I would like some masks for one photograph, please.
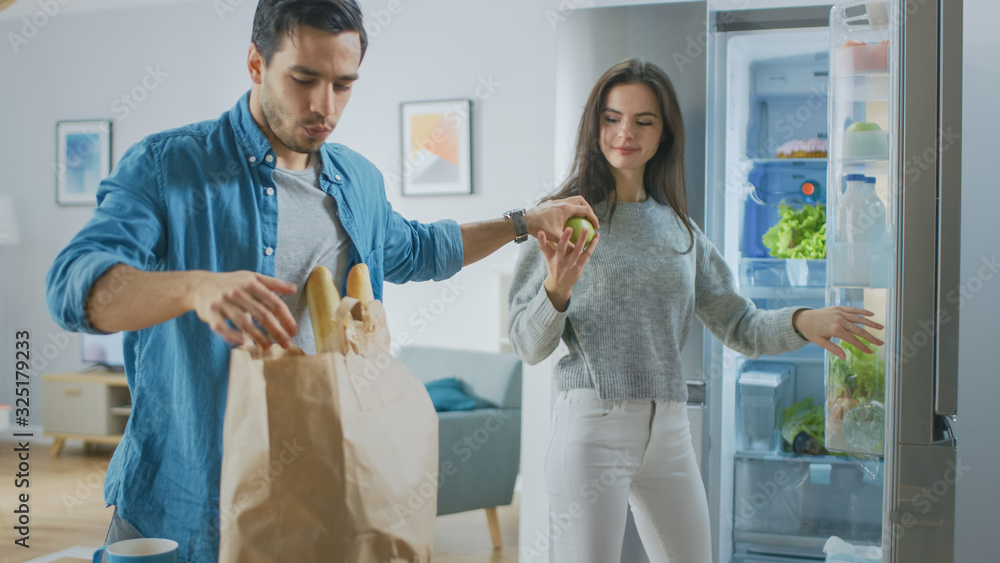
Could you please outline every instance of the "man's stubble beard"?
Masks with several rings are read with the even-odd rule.
[[[325,141],[319,140],[308,140],[312,144],[305,145],[295,140],[295,135],[298,125],[288,125],[292,121],[284,111],[284,106],[278,107],[271,103],[271,99],[267,88],[261,88],[261,111],[271,133],[279,142],[292,151],[302,154],[311,154],[316,152]]]

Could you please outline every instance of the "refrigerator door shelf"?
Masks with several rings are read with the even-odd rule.
[[[843,136],[843,159],[878,160],[888,159],[889,151],[889,136],[888,131],[844,131]]]
[[[831,288],[866,288],[885,289],[890,287],[893,276],[893,266],[894,258],[891,247],[885,242],[867,243],[847,243],[829,242],[830,267],[829,282]]]
[[[832,79],[833,97],[838,98],[850,99],[858,102],[889,102],[889,73],[873,73],[864,75],[850,76],[839,76]]]
[[[871,74],[885,74],[887,69],[888,40],[880,42],[857,45],[843,45],[834,49],[833,70],[839,76],[851,76]]]

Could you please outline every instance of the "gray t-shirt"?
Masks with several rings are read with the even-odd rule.
[[[315,354],[315,342],[304,291],[305,283],[313,268],[318,265],[325,265],[333,275],[336,287],[343,287],[350,258],[351,242],[340,221],[335,199],[320,189],[319,178],[321,162],[317,155],[312,156],[312,165],[304,170],[289,170],[276,168],[272,176],[278,201],[278,234],[275,252],[275,277],[298,285],[298,293],[291,295],[281,296],[289,308],[298,325],[298,334],[292,338],[294,344],[310,354]]]

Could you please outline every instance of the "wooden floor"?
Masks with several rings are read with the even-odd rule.
[[[24,549],[13,545],[16,535],[12,528],[16,523],[13,518],[18,494],[26,491],[15,487],[14,476],[17,472],[17,457],[12,451],[14,444],[0,441],[0,554],[0,563],[21,562],[77,545],[97,546],[102,544],[113,509],[103,507],[103,478],[112,450],[107,446],[94,446],[93,451],[85,454],[81,442],[68,441],[60,458],[52,459],[49,445],[32,444],[30,451],[30,549]],[[516,495],[514,504],[498,509],[504,548],[493,550],[485,511],[475,511],[439,517],[436,522],[434,563],[513,563],[517,561],[518,505]]]

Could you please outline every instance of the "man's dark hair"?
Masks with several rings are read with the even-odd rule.
[[[255,13],[251,41],[263,57],[265,65],[269,64],[273,56],[280,48],[284,37],[290,36],[297,26],[305,25],[334,34],[345,32],[356,32],[360,35],[361,57],[363,59],[368,43],[362,20],[362,13],[355,0],[260,0]]]

